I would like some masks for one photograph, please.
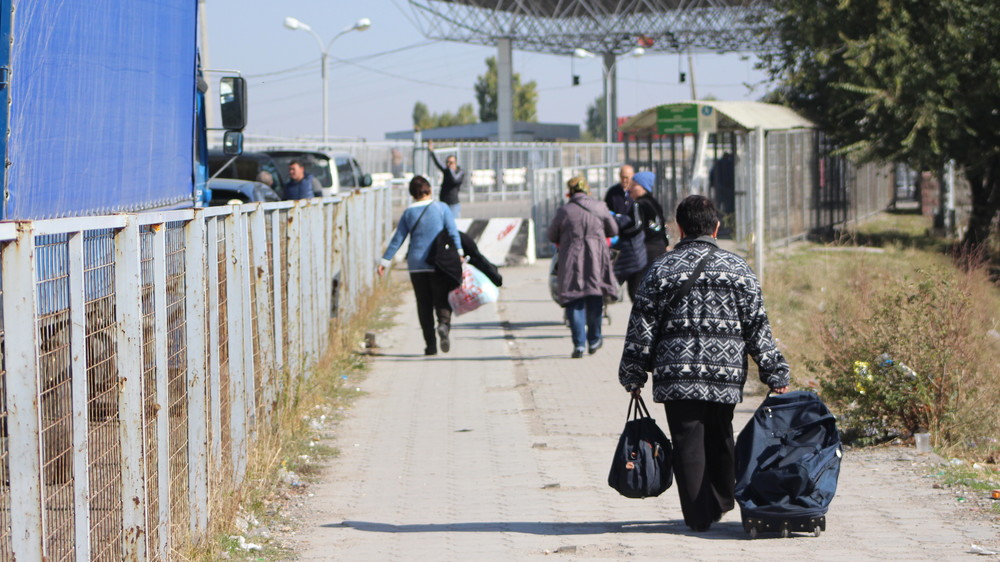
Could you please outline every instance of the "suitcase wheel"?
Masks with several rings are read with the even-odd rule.
[[[758,532],[757,528],[755,525],[750,527],[748,530],[750,540],[753,540],[757,538]]]
[[[790,535],[789,523],[786,521],[782,523],[781,530],[781,537],[784,538],[788,538]]]
[[[822,528],[818,525],[814,527],[813,532],[814,537],[820,537],[822,533]]]

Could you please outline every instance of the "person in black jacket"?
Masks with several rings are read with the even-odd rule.
[[[643,171],[635,174],[627,190],[629,196],[637,205],[644,236],[644,243],[647,256],[647,270],[656,258],[665,253],[669,244],[662,207],[651,193],[655,180],[654,172]]]
[[[433,151],[433,142],[428,140],[428,149],[435,165],[439,169],[443,175],[439,196],[439,200],[449,206],[455,219],[460,218],[460,210],[459,191],[465,179],[465,172],[457,164],[457,159],[453,154],[446,157],[445,166],[442,165]]]
[[[634,172],[634,168],[630,165],[625,164],[619,170],[619,183],[612,186],[605,193],[604,200],[608,208],[613,212],[620,213],[624,212],[626,202],[629,197],[626,192],[631,182]]]

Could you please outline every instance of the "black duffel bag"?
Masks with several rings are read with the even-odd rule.
[[[671,461],[672,448],[670,441],[657,425],[655,419],[651,417],[641,397],[633,397],[630,403],[625,426],[616,448],[608,479],[609,485],[624,496],[632,498],[656,497],[670,487],[673,479]]]

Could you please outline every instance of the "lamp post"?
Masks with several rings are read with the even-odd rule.
[[[343,30],[336,35],[324,46],[322,39],[310,26],[293,17],[285,17],[283,26],[290,30],[303,30],[309,32],[318,43],[321,53],[321,73],[323,93],[322,112],[323,129],[322,138],[324,144],[328,139],[328,78],[327,65],[330,47],[337,38],[351,31],[365,31],[371,27],[371,20],[367,18],[360,19],[353,25]]]
[[[606,133],[605,137],[608,144],[613,143],[612,126],[612,91],[613,85],[612,81],[613,73],[617,63],[617,58],[610,65],[606,64],[608,59],[613,59],[613,55],[605,55],[605,64],[602,64],[604,80],[605,97],[606,129]],[[595,54],[583,48],[576,48],[573,52],[574,58],[595,58]],[[637,47],[629,52],[630,56],[637,58],[645,54],[645,50],[641,47]]]

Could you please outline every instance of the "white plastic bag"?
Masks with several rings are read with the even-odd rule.
[[[448,300],[454,314],[459,315],[475,310],[484,304],[498,301],[499,290],[480,270],[464,262],[462,266],[462,284],[457,288],[451,291],[448,296]]]

